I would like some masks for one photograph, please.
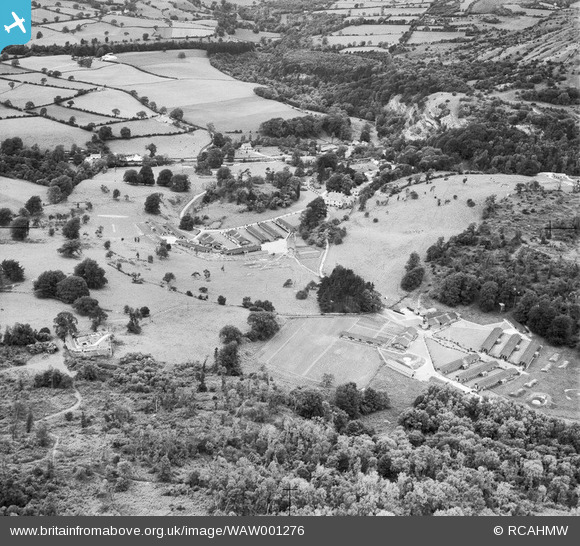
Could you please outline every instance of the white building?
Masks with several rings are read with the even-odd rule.
[[[323,196],[324,201],[327,206],[338,208],[348,208],[352,206],[354,202],[354,196],[347,196],[339,192],[326,192]]]

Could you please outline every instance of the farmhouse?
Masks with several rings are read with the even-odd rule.
[[[479,365],[469,368],[466,370],[457,374],[455,378],[459,383],[464,383],[479,376],[485,376],[491,371],[499,367],[498,361],[491,361],[489,362],[485,362]]]
[[[495,327],[484,341],[481,347],[481,351],[485,353],[489,353],[494,346],[499,343],[500,339],[503,334],[503,330],[499,327]]]
[[[103,356],[110,357],[113,353],[112,349],[111,336],[109,332],[104,333],[93,333],[82,335],[72,335],[67,336],[64,346],[72,355],[84,358],[95,356]]]
[[[417,338],[418,334],[417,330],[412,327],[407,327],[404,332],[400,334],[393,340],[392,345],[393,347],[398,349],[403,350],[407,349],[412,342]]]
[[[351,206],[354,202],[354,196],[347,196],[341,193],[337,192],[327,192],[323,197],[324,201],[327,206],[339,208],[347,208]]]
[[[456,321],[459,320],[459,315],[454,312],[446,312],[448,313],[436,310],[432,310],[434,311],[429,311],[424,314],[424,321],[423,328],[425,329],[433,327],[442,327],[447,326]]]
[[[532,340],[526,348],[523,353],[519,360],[518,364],[523,366],[524,370],[528,368],[534,361],[538,356],[543,346],[536,341]]]
[[[101,57],[102,62],[103,61],[108,62],[114,61],[118,59],[116,56],[109,53]]]
[[[439,371],[444,374],[448,374],[456,371],[462,369],[466,369],[472,364],[479,360],[479,356],[474,353],[453,361],[438,366]]]
[[[503,359],[507,361],[518,347],[522,339],[522,337],[518,334],[512,334],[502,349],[499,356]]]
[[[474,384],[474,388],[477,390],[489,389],[497,385],[503,384],[513,379],[520,374],[516,369],[512,368],[502,370],[499,372],[480,379]]]

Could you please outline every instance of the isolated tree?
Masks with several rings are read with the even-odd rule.
[[[75,217],[71,219],[63,226],[62,231],[63,236],[69,239],[79,239],[81,221],[79,217]]]
[[[173,175],[172,171],[169,169],[163,169],[159,174],[157,180],[157,185],[165,187],[167,187],[171,186]]]
[[[80,255],[82,251],[81,244],[80,240],[76,239],[67,241],[60,247],[56,251],[64,257],[68,258],[72,258]]]
[[[10,224],[12,220],[14,215],[10,209],[6,207],[2,207],[4,208],[0,208],[0,226],[6,226]]]
[[[0,265],[1,270],[9,281],[14,282],[22,282],[24,279],[24,269],[18,261],[10,259],[4,259]]]
[[[105,270],[97,264],[95,260],[88,258],[76,266],[74,270],[74,275],[83,278],[86,282],[89,289],[99,289],[105,286],[108,281],[105,275]]]
[[[153,143],[151,143],[146,146],[145,147],[146,150],[149,151],[150,155],[150,157],[154,157],[156,153],[157,149],[156,145]]]
[[[42,199],[38,196],[31,196],[25,204],[25,208],[29,211],[30,215],[40,214],[43,212]]]
[[[60,203],[64,198],[60,188],[57,186],[50,186],[47,191],[47,198],[49,202],[49,203],[54,204]]]
[[[185,192],[189,191],[190,187],[190,181],[188,176],[183,174],[177,174],[172,177],[171,184],[171,189],[176,192]]]
[[[217,303],[220,305],[225,305],[226,303],[226,299],[223,295],[219,295],[217,299]]]
[[[159,193],[155,193],[148,196],[145,201],[145,212],[152,214],[160,214],[160,209],[161,197]]]
[[[169,254],[167,247],[164,243],[161,243],[156,249],[156,254],[160,259],[164,259],[168,258]]]
[[[125,139],[130,139],[131,137],[131,129],[127,127],[122,127],[120,130],[120,136]]]
[[[184,113],[182,109],[180,108],[176,108],[171,111],[169,115],[170,117],[171,118],[175,120],[180,121],[183,119]]]
[[[40,274],[38,278],[34,281],[33,286],[36,296],[42,298],[51,298],[56,297],[58,283],[65,279],[66,275],[60,270],[49,270]]]
[[[96,299],[89,296],[84,296],[76,299],[73,304],[73,307],[78,314],[82,316],[93,316],[96,312],[99,307],[99,303]]]
[[[182,217],[180,221],[179,228],[183,230],[190,231],[194,229],[194,221],[190,214],[188,213]]]
[[[418,288],[422,283],[424,276],[425,271],[424,268],[419,266],[420,267],[415,267],[407,271],[403,277],[401,283],[401,288],[406,291],[412,291]]]
[[[78,320],[72,313],[64,311],[59,313],[55,318],[53,322],[56,334],[60,339],[64,340],[67,335],[71,335],[77,333],[78,329],[77,328]]]
[[[140,179],[143,184],[147,185],[151,185],[151,186],[155,184],[155,179],[154,174],[152,168],[148,165],[144,165],[139,172]]]
[[[13,240],[19,241],[23,241],[28,236],[29,230],[29,219],[22,217],[16,217],[12,222],[10,226],[11,236]]]
[[[243,336],[242,332],[236,327],[232,325],[226,325],[220,330],[219,335],[221,341],[225,344],[232,342],[241,343]]]
[[[162,281],[168,284],[175,280],[176,279],[175,275],[171,272],[167,272],[164,276]]]
[[[82,277],[72,275],[67,277],[58,283],[56,289],[56,297],[65,303],[72,304],[77,299],[81,297],[90,295],[89,289],[86,282]]]
[[[280,328],[275,316],[274,313],[263,311],[251,312],[248,317],[247,321],[251,328],[250,333],[249,331],[248,336],[252,341],[259,340],[266,340],[271,338]]]
[[[141,183],[141,179],[138,172],[134,169],[130,169],[124,172],[123,181],[131,185],[137,185]]]
[[[118,117],[120,113],[120,110],[118,108],[114,108],[113,110],[112,108],[112,112],[116,118],[117,117]]]

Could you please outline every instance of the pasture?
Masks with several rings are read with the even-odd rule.
[[[466,36],[465,32],[460,31],[456,32],[430,31],[414,31],[408,42],[409,45],[443,42],[464,38]]]
[[[73,143],[83,147],[90,138],[91,134],[83,130],[39,117],[29,117],[0,120],[0,133],[4,139],[9,138],[18,137],[22,138],[24,144],[29,147],[36,144],[42,149],[51,149],[59,145],[70,148]]]
[[[463,176],[454,175],[445,180],[441,178],[436,179],[429,185],[420,184],[412,187],[419,195],[418,199],[404,199],[404,194],[398,201],[396,195],[390,198],[387,205],[376,205],[376,200],[385,201],[388,197],[378,193],[367,202],[368,219],[359,211],[351,214],[349,222],[345,223],[347,234],[342,245],[332,245],[328,254],[324,270],[328,275],[337,264],[352,268],[365,279],[375,283],[377,289],[391,303],[406,295],[399,286],[404,270],[404,266],[411,252],[416,251],[423,257],[427,249],[440,237],[447,239],[465,229],[471,223],[480,221],[484,199],[494,193],[500,198],[513,191],[516,183],[531,181],[529,177],[514,175],[468,175],[466,184],[462,184]],[[477,206],[471,208],[466,205],[467,198],[473,199]],[[336,215],[341,216],[345,213],[339,210]],[[441,199],[441,206],[437,206],[437,199]],[[373,222],[373,218],[377,218],[378,222]]]
[[[67,90],[28,84],[14,82],[14,89],[10,89],[10,82],[4,80],[0,80],[0,100],[3,101],[9,100],[15,106],[23,109],[28,102],[32,102],[35,106],[39,106],[53,103],[56,96],[59,95],[64,98],[72,98],[76,94],[76,90]]]
[[[192,133],[186,133],[175,135],[157,136],[115,140],[108,143],[112,153],[119,154],[138,154],[142,155],[146,154],[145,148],[148,144],[152,143],[156,145],[158,155],[165,155],[171,158],[179,159],[186,158],[195,159],[203,147],[210,143],[210,139],[207,132],[199,130]]]
[[[151,100],[170,109],[177,107],[183,108],[185,120],[204,127],[210,122],[214,123],[217,129],[223,131],[231,130],[256,131],[261,123],[273,117],[295,118],[296,112],[292,108],[279,102],[267,100],[257,96],[253,91],[255,84],[238,81],[212,67],[204,51],[185,51],[186,59],[177,59],[178,51],[171,52],[131,53],[119,55],[119,60],[123,63],[136,66],[154,74],[176,79],[153,84],[123,86],[127,89],[135,89],[141,96],[145,95]]]
[[[106,123],[112,121],[112,117],[102,116],[95,114],[85,112],[71,108],[54,104],[44,107],[47,111],[47,115],[55,118],[64,122],[68,122],[70,118],[74,116],[76,119],[76,124],[82,126],[91,123],[99,124],[100,123]],[[37,108],[33,111],[40,113],[41,108]],[[90,133],[86,133],[88,140],[90,137]]]
[[[156,114],[146,107],[129,94],[121,91],[109,89],[105,90],[94,92],[78,97],[74,99],[75,107],[81,109],[104,115],[110,115],[113,109],[117,109],[121,112],[118,115],[123,118],[131,118],[135,117],[137,113],[142,111],[146,113],[148,117]]]

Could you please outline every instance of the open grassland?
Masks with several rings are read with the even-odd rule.
[[[167,81],[151,84],[123,86],[127,89],[135,89],[139,94],[169,108],[179,107],[183,109],[186,120],[204,127],[211,121],[221,131],[229,130],[256,131],[262,122],[273,117],[295,118],[297,112],[285,104],[264,99],[255,95],[253,91],[255,85],[236,80],[212,67],[205,53],[201,51],[186,51],[186,59],[177,59],[178,51],[171,52],[131,53],[119,55],[120,62],[141,68],[156,75],[177,78],[177,81]]]
[[[90,138],[90,133],[83,130],[46,119],[38,117],[31,117],[11,119],[3,119],[0,123],[0,133],[4,139],[8,138],[19,137],[23,140],[24,145],[29,147],[36,144],[42,149],[51,149],[59,145],[70,148],[73,143],[83,147]]]
[[[64,98],[74,97],[77,91],[51,88],[21,83],[15,83],[14,89],[11,89],[8,81],[4,80],[0,80],[0,100],[3,101],[9,100],[15,106],[22,108],[30,101],[37,106],[49,104],[53,103],[56,96],[59,95]]]
[[[129,87],[136,84],[149,84],[162,82],[166,79],[138,70],[133,67],[121,64],[106,62],[95,60],[91,68],[83,68],[64,72],[67,77],[71,75],[78,80],[91,82],[91,84],[114,87]]]
[[[414,31],[408,42],[409,45],[428,43],[433,43],[454,40],[464,38],[466,34],[460,31],[456,32],[428,31]]]
[[[121,91],[107,89],[105,90],[91,93],[79,97],[75,99],[75,107],[101,114],[107,115],[111,114],[112,109],[118,109],[120,112],[119,116],[128,118],[135,117],[138,112],[144,111],[148,117],[155,114],[130,95]]]
[[[129,140],[122,139],[110,141],[109,146],[112,152],[118,154],[132,154],[137,153],[141,155],[145,154],[145,146],[152,143],[157,147],[157,154],[166,156],[177,159],[187,158],[191,159],[196,158],[203,147],[210,143],[210,138],[206,131],[198,130],[192,133],[186,133],[175,135],[129,138]]]
[[[121,128],[126,128],[130,129],[132,137],[137,137],[143,135],[158,134],[167,134],[182,133],[185,131],[172,124],[159,121],[159,118],[151,118],[151,119],[128,121],[124,121],[109,125],[115,137],[120,137]],[[104,122],[111,121],[111,119],[109,119]]]
[[[0,202],[2,207],[7,207],[16,212],[23,207],[27,200],[36,194],[46,201],[46,189],[45,187],[22,180],[18,180],[2,177],[0,175]],[[5,238],[8,233],[4,233]],[[7,230],[1,230],[5,232]]]
[[[383,201],[387,198],[378,193],[367,202],[368,219],[362,212],[354,212],[346,224],[347,234],[343,245],[331,246],[324,269],[327,274],[338,264],[352,268],[366,279],[375,283],[377,289],[392,303],[407,294],[399,286],[404,270],[404,266],[411,252],[416,251],[423,257],[428,247],[435,243],[439,237],[448,238],[463,230],[471,223],[480,221],[484,198],[494,193],[500,198],[513,191],[516,183],[530,181],[530,177],[505,175],[468,175],[466,184],[462,184],[463,176],[455,175],[445,180],[441,178],[427,186],[423,184],[411,187],[419,194],[418,200],[404,199],[404,192],[399,200],[393,195],[386,206],[376,205],[376,199]],[[466,205],[467,198],[473,199],[477,206],[471,208]],[[437,199],[441,199],[441,206],[437,206]],[[377,218],[378,222],[374,223],[372,218]],[[458,196],[457,200],[453,199],[454,194]],[[341,217],[341,210],[336,214]],[[449,204],[443,205],[447,199]]]
[[[61,88],[64,92],[68,92],[80,89],[94,89],[96,86],[92,84],[74,81],[62,78],[56,78],[37,72],[30,72],[28,73],[10,75],[5,75],[4,78],[17,82],[37,84],[45,85],[47,89],[53,89],[58,93],[62,93]]]
[[[90,123],[94,123],[96,124],[110,122],[113,118],[85,112],[71,108],[54,104],[45,107],[47,111],[47,115],[55,118],[64,122],[68,122],[72,116],[76,118],[76,124],[80,126],[86,125]],[[37,108],[33,111],[40,113],[41,108]],[[91,135],[87,131],[87,141]]]

